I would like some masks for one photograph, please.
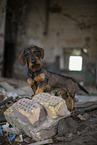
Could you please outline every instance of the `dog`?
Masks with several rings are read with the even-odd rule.
[[[36,95],[40,93],[47,92],[52,93],[57,96],[61,95],[63,99],[65,99],[67,106],[67,107],[69,110],[73,110],[74,108],[75,94],[77,90],[77,86],[78,87],[83,91],[88,94],[89,94],[87,90],[77,82],[74,78],[66,76],[59,74],[54,73],[46,70],[46,69],[42,67],[41,59],[45,58],[44,57],[44,49],[37,46],[32,46],[32,47],[25,49],[21,54],[19,58],[19,60],[20,64],[24,66],[27,62],[28,70],[28,75],[29,79],[27,81],[31,86],[32,90],[33,88],[34,95]]]

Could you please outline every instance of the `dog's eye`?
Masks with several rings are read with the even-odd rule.
[[[29,53],[26,53],[24,54],[26,58],[27,57],[29,56]]]
[[[40,52],[39,54],[39,51],[35,51],[34,54],[37,56],[39,56]]]

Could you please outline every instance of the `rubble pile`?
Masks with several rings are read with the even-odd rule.
[[[13,144],[14,145],[20,144],[21,145],[25,145],[29,144],[30,145],[40,145],[47,144],[52,145],[50,144],[57,145],[73,145],[77,144],[82,145],[96,145],[97,143],[97,99],[96,95],[91,97],[88,96],[82,97],[84,99],[79,99],[80,96],[77,95],[77,100],[78,100],[75,104],[75,108],[73,112],[68,111],[65,101],[61,97],[53,96],[47,93],[38,94],[32,98],[33,93],[29,86],[27,85],[26,84],[24,88],[24,83],[17,82],[12,80],[8,80],[4,81],[1,81],[0,84],[0,145],[2,144],[7,145]]]

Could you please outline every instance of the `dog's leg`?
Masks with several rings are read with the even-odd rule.
[[[74,100],[69,96],[66,100],[67,107],[69,110],[73,110],[74,108]]]
[[[73,110],[74,108],[74,99],[70,97],[69,92],[65,89],[61,90],[60,89],[60,93],[63,99],[66,101],[67,107],[69,110]]]
[[[61,94],[62,98],[66,101],[67,108],[70,110],[73,110],[74,106],[74,98],[71,98],[67,90],[62,88],[57,88],[51,91],[51,93],[53,93],[55,95],[60,96]]]
[[[42,85],[41,84],[45,79],[45,74],[41,73],[43,74],[40,74],[34,78],[34,81],[36,81],[38,85],[38,87],[35,92],[35,96],[36,95],[40,93],[43,93],[44,92],[44,88],[40,86]]]
[[[35,90],[35,95],[40,94],[38,93],[43,93],[44,92],[43,88],[39,88],[39,85],[36,91]]]
[[[30,78],[27,80],[28,84],[30,84],[32,89],[35,95],[36,88],[35,81]]]
[[[74,99],[70,97],[69,92],[65,90],[66,91],[65,95],[67,95],[66,100],[67,107],[69,110],[73,110],[74,108]]]

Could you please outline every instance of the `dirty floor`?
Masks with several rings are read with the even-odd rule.
[[[9,138],[10,135],[6,132],[3,132],[3,135],[0,135],[0,145],[11,145],[9,144],[16,145],[25,145],[29,144],[34,145],[42,144],[55,145],[97,145],[97,89],[95,88],[91,88],[89,85],[86,89],[90,91],[90,95],[88,96],[77,94],[76,97],[75,109],[72,113],[71,117],[67,117],[67,118],[61,120],[58,126],[58,131],[56,135],[53,139],[53,143],[46,143],[44,140],[44,143],[39,142],[39,143],[34,141],[33,139],[28,137],[24,134],[22,134],[22,138],[23,138],[22,142],[16,141],[10,141]],[[4,125],[6,122],[6,120],[3,114],[4,111],[8,108],[15,102],[21,98],[25,97],[26,98],[30,98],[30,100],[33,93],[30,87],[27,83],[26,81],[11,79],[0,78],[0,122],[0,126]],[[6,97],[11,98],[8,102],[2,105],[2,100]]]

